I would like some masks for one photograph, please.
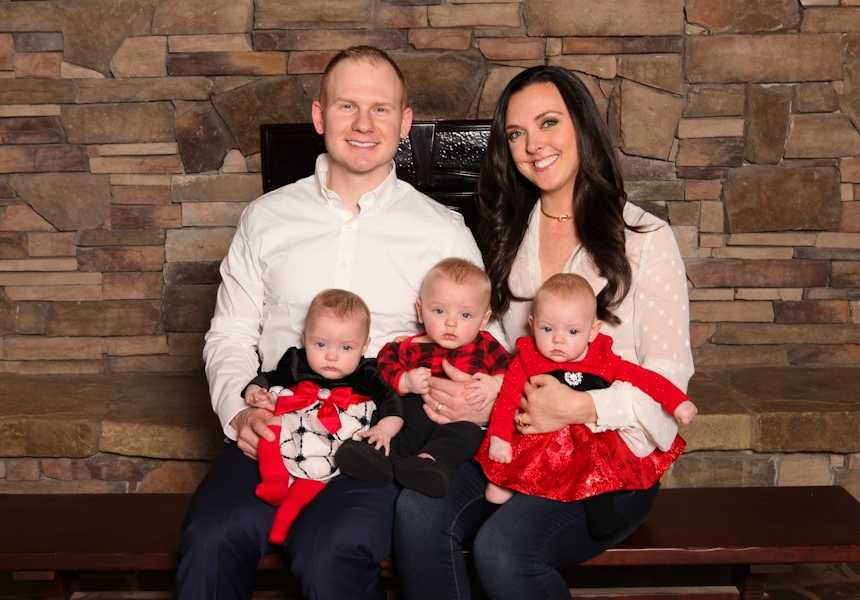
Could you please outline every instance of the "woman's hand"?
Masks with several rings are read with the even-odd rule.
[[[595,423],[597,416],[593,400],[588,393],[574,390],[561,383],[550,375],[544,374],[531,377],[524,387],[524,395],[515,419],[518,432],[525,434],[545,433],[558,430],[572,424]]]
[[[471,402],[467,398],[466,384],[474,380],[472,376],[450,365],[447,361],[443,361],[442,366],[448,378],[430,377],[430,391],[423,396],[424,402],[424,409],[429,418],[436,423],[443,424],[455,421],[470,421],[479,425],[484,425],[488,422],[493,403],[488,403],[484,407]]]

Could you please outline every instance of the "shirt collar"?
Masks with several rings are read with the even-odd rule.
[[[358,203],[362,211],[377,208],[382,208],[391,204],[396,198],[397,183],[396,164],[392,159],[390,172],[380,185],[360,197]],[[327,187],[326,183],[328,179],[329,167],[328,154],[324,153],[318,156],[315,165],[315,177],[321,201],[328,206],[339,208],[343,207],[341,199],[336,192]]]

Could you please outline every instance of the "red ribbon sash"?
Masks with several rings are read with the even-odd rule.
[[[351,387],[323,388],[310,381],[303,381],[293,388],[293,396],[279,396],[276,403],[275,416],[300,410],[319,401],[323,402],[317,413],[318,419],[330,433],[335,433],[340,429],[341,424],[337,409],[345,410],[351,405],[366,402],[371,399],[367,396],[353,393]]]

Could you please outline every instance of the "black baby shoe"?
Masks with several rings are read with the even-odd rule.
[[[449,486],[449,478],[448,469],[433,459],[411,456],[394,460],[394,477],[399,484],[405,488],[412,489],[432,497],[442,497],[448,494]]]
[[[382,449],[378,450],[372,445],[365,441],[347,440],[337,450],[334,457],[337,467],[344,473],[356,479],[371,483],[384,484],[393,481],[392,462]]]

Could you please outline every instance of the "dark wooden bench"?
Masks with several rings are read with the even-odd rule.
[[[841,487],[820,487],[673,489],[660,491],[654,511],[646,523],[625,542],[587,562],[584,567],[730,566],[741,599],[764,598],[761,580],[749,572],[756,565],[826,562],[860,562],[860,504]],[[0,495],[0,572],[54,572],[56,596],[67,598],[77,589],[77,575],[82,572],[125,571],[171,571],[175,568],[180,527],[190,496],[181,494],[132,495],[83,494],[79,495]],[[281,554],[270,554],[261,560],[261,570],[284,569]],[[393,578],[391,568],[385,568],[383,577]]]

